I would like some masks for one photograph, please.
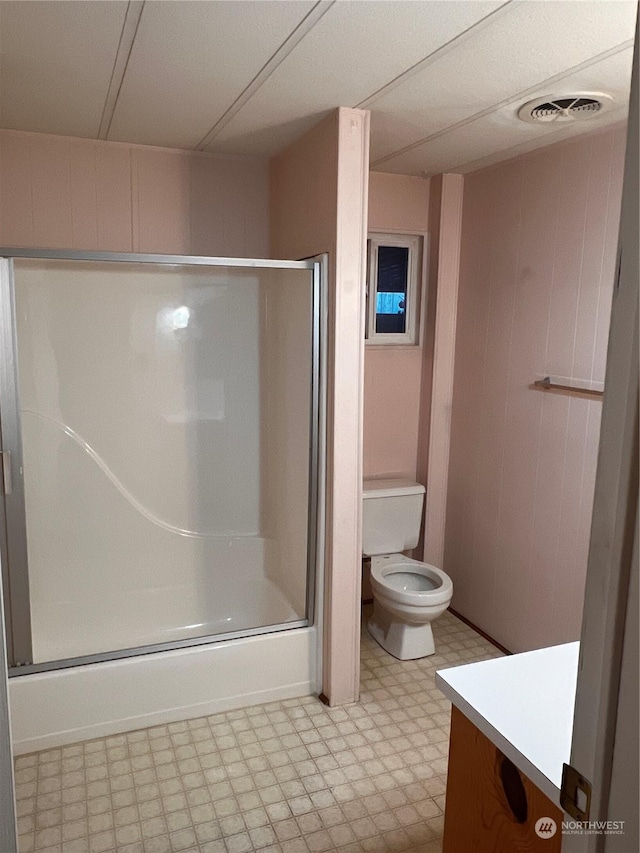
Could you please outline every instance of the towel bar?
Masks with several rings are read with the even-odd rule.
[[[567,385],[552,382],[550,376],[543,379],[535,380],[531,388],[537,390],[541,390],[567,394],[572,394],[576,396],[602,399],[604,391],[587,388]]]

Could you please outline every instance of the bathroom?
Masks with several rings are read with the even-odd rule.
[[[534,381],[577,377],[601,391],[624,159],[626,95],[634,27],[628,3],[619,28],[599,26],[600,83],[571,79],[573,87],[616,91],[612,112],[585,134],[563,129],[539,150],[517,125],[501,149],[471,145],[473,132],[428,143],[429,175],[418,174],[411,150],[389,161],[387,100],[401,102],[397,86],[364,103],[377,86],[366,80],[363,97],[343,99],[337,80],[324,113],[291,122],[265,84],[257,89],[263,125],[245,125],[242,104],[207,138],[214,106],[207,91],[164,112],[162,99],[145,89],[149,80],[170,80],[154,45],[171,24],[171,4],[83,7],[107,45],[129,34],[131,54],[115,92],[110,82],[114,52],[97,53],[103,100],[81,92],[60,119],[54,101],[28,94],[46,78],[19,77],[0,132],[0,245],[14,249],[15,282],[24,329],[17,332],[21,368],[27,363],[20,334],[52,320],[61,341],[83,328],[96,330],[66,367],[78,418],[95,409],[99,423],[56,436],[66,447],[108,461],[104,443],[114,439],[118,484],[159,519],[194,533],[218,533],[200,524],[215,501],[216,476],[230,489],[242,481],[258,496],[246,525],[224,542],[220,579],[233,578],[229,601],[248,587],[237,538],[263,538],[265,576],[286,598],[284,615],[261,615],[220,642],[192,642],[194,635],[158,637],[158,624],[126,638],[128,602],[115,596],[132,578],[122,544],[112,539],[92,611],[64,617],[50,634],[59,640],[66,627],[72,648],[47,649],[41,661],[18,655],[13,662],[36,667],[10,678],[14,748],[27,809],[36,752],[52,761],[37,812],[22,813],[22,849],[134,849],[282,850],[373,849],[379,837],[392,849],[440,849],[449,705],[433,685],[419,695],[420,717],[391,706],[382,740],[394,753],[374,752],[364,736],[364,699],[390,703],[414,675],[446,665],[576,640],[579,634],[601,400],[544,393]],[[435,620],[436,655],[397,666],[367,634],[368,575],[360,576],[362,477],[416,481],[425,486],[424,531],[412,556],[445,570],[453,582],[455,614]],[[269,774],[245,791],[218,777],[219,765],[192,767],[194,791],[230,784],[234,794],[200,802],[186,790],[108,806],[98,769],[120,760],[132,762],[128,773],[146,773],[152,728],[185,752],[175,760],[193,762],[199,740],[226,750],[244,786],[252,772]],[[363,342],[363,293],[367,235],[415,238],[418,291],[413,343]],[[108,337],[120,310],[142,330],[145,310],[167,323],[174,341],[188,328],[199,288],[211,288],[210,302],[235,278],[244,283],[209,347],[199,343],[194,365],[216,361],[225,390],[207,379],[188,392],[171,360],[148,372],[149,351],[167,330],[155,326],[129,355]],[[42,53],[50,27],[60,27],[87,50],[82,21],[48,6],[34,35],[15,3],[0,7],[15,52]],[[152,588],[165,588],[162,630],[214,621],[207,612],[179,612],[172,565],[198,565],[158,541],[154,544]],[[168,432],[128,443],[125,413],[144,386],[159,397]],[[234,449],[206,482],[208,445],[188,445],[186,422],[209,421],[196,438],[219,431],[225,410],[240,412],[222,446]],[[106,758],[84,771],[82,800],[56,802],[56,771],[75,773],[80,740]],[[317,4],[304,20],[308,33],[362,26],[356,15]],[[41,541],[26,544],[45,557],[55,530],[54,493],[43,495]],[[190,9],[168,47],[179,57],[199,34],[197,15]],[[164,302],[129,304],[122,266],[141,293],[150,277]],[[264,754],[251,755],[257,728],[280,762],[284,750],[300,750],[290,762],[263,768]],[[65,381],[61,365],[44,371],[43,386],[18,389],[44,406],[52,383]],[[56,573],[31,583],[45,609],[59,589]],[[292,49],[273,78],[290,87],[302,60]],[[205,113],[204,128],[187,145],[180,133],[191,109]],[[91,377],[102,364],[112,397],[87,397]],[[34,365],[46,365],[50,339],[36,335],[28,351]],[[281,19],[272,24],[274,41],[291,28],[294,4],[279,4]],[[66,307],[43,296],[58,269]],[[544,96],[537,67],[518,90]],[[143,534],[128,530],[126,547],[152,553]],[[43,611],[22,596],[32,620],[32,651]],[[204,281],[191,257],[216,258]],[[211,591],[196,570],[194,606]],[[371,39],[387,24],[382,11],[371,15]],[[95,275],[96,302],[84,301],[86,277]],[[195,495],[184,491],[185,471],[197,471]],[[462,2],[456,33],[476,14]],[[269,562],[271,538],[290,561]],[[119,379],[134,367],[132,390],[122,395]],[[84,435],[102,425],[101,448]],[[289,543],[282,516],[297,518]],[[391,63],[381,70],[381,86],[394,79]],[[82,530],[97,529],[88,506]],[[231,754],[244,746],[255,766]],[[162,801],[175,795],[188,805],[175,808]],[[408,752],[424,750],[413,771]],[[415,39],[416,62],[429,52]],[[414,20],[407,11],[403,32],[407,38]],[[202,555],[202,539],[184,536]],[[240,374],[243,397],[229,384]],[[156,254],[181,257],[164,266]],[[62,658],[77,665],[46,668]],[[273,435],[289,435],[286,451]],[[146,654],[120,654],[144,645]],[[576,55],[563,69],[587,61]],[[96,516],[113,517],[106,503]],[[384,679],[397,681],[389,696]],[[119,260],[89,254],[119,253]]]

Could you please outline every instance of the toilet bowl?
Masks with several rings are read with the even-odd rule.
[[[445,611],[452,599],[453,587],[451,579],[441,570],[405,556],[403,552],[412,551],[419,542],[425,487],[413,481],[395,478],[365,480],[363,486],[363,555],[371,557],[371,583],[374,601],[373,615],[368,624],[369,633],[390,654],[402,660],[408,660],[428,656],[435,652],[431,622]]]
[[[367,625],[370,634],[382,648],[401,661],[415,659],[434,654],[435,648],[431,622],[443,613],[449,605],[453,594],[453,584],[448,575],[439,569],[397,553],[371,556],[371,582],[374,600],[373,614]]]

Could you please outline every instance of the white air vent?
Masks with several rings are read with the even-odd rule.
[[[583,121],[595,118],[605,112],[613,106],[613,100],[610,96],[600,93],[582,93],[578,94],[540,97],[526,103],[518,111],[519,118],[525,121],[533,123],[551,123]]]

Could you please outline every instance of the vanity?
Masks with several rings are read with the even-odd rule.
[[[443,853],[560,853],[562,840],[561,826],[564,815],[559,806],[563,762],[569,764],[578,666],[579,642],[567,644],[441,670],[436,673],[436,684],[452,703],[452,712],[446,802]]]

